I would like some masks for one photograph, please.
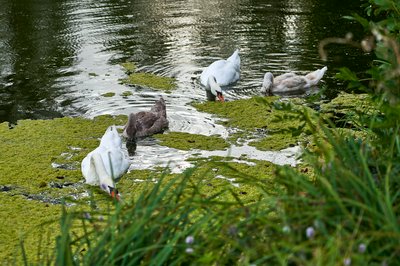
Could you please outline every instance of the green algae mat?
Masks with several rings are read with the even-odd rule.
[[[2,218],[0,224],[0,245],[5,248],[0,249],[0,262],[4,263],[21,262],[22,256],[20,247],[22,242],[29,262],[41,261],[45,255],[51,253],[56,237],[60,233],[59,224],[62,206],[66,206],[67,211],[82,210],[97,210],[110,211],[112,204],[109,197],[98,188],[86,185],[80,172],[80,163],[85,156],[99,144],[99,140],[109,125],[124,126],[127,116],[100,116],[93,119],[73,118],[66,117],[49,120],[22,120],[11,130],[6,123],[0,124],[0,214]],[[226,103],[209,102],[193,104],[198,110],[214,114],[221,124],[237,130],[227,140],[217,136],[207,136],[169,131],[155,136],[160,145],[167,146],[181,150],[199,149],[204,150],[223,150],[243,139],[261,150],[279,150],[309,140],[310,134],[306,127],[300,127],[304,122],[297,117],[288,115],[286,110],[273,107],[279,99],[274,97],[266,98],[255,97]],[[262,194],[256,183],[265,181],[275,174],[275,166],[267,161],[247,160],[241,163],[230,158],[212,157],[210,158],[192,158],[188,160],[196,166],[188,170],[194,182],[200,185],[197,189],[206,197],[229,187],[230,194],[223,196],[225,201],[240,199],[244,204],[254,202]],[[125,201],[133,200],[150,187],[162,175],[167,178],[176,178],[177,174],[170,174],[167,169],[149,169],[131,171],[123,176],[117,185]],[[347,102],[360,106],[351,95],[343,94],[330,104],[322,106],[328,114],[341,109],[340,99],[346,100],[347,104],[342,104],[347,108],[352,108]],[[298,103],[296,108],[301,108],[310,113],[314,111]],[[304,128],[297,134],[292,133],[295,128]],[[41,252],[37,250],[39,241]]]
[[[76,118],[65,118],[50,120],[27,120],[19,121],[15,128],[9,129],[7,123],[0,124],[0,190],[0,214],[2,218],[0,223],[0,245],[5,248],[0,248],[0,261],[7,259],[13,261],[14,257],[23,258],[20,254],[16,252],[20,240],[24,240],[24,245],[30,260],[34,261],[38,248],[39,240],[42,236],[42,250],[54,245],[61,209],[60,203],[65,200],[74,201],[87,193],[87,187],[83,184],[80,169],[80,162],[90,150],[97,146],[100,138],[109,124],[125,124],[126,117],[122,116],[118,117],[104,116],[91,120]],[[96,193],[102,197],[101,193]]]
[[[127,116],[99,116],[92,120],[80,118],[59,118],[51,120],[23,120],[10,130],[7,123],[0,124],[1,143],[0,148],[0,215],[7,218],[1,219],[0,234],[0,245],[5,248],[0,249],[0,262],[22,261],[22,256],[20,246],[22,242],[28,261],[33,262],[41,260],[54,245],[56,237],[59,233],[59,222],[63,204],[66,204],[68,211],[94,208],[89,202],[95,202],[96,209],[107,210],[111,203],[110,198],[98,188],[85,185],[80,169],[80,161],[99,144],[99,140],[108,126],[113,124],[123,126],[126,122]],[[273,164],[266,162],[255,162],[251,165],[235,162],[226,162],[227,158],[210,158],[192,162],[199,164],[193,172],[193,178],[204,182],[202,189],[203,194],[215,193],[220,189],[227,186],[232,186],[232,178],[236,178],[236,182],[240,182],[240,177],[245,173],[255,178],[265,178],[273,172]],[[211,137],[170,132],[169,134],[159,135],[160,143],[185,150],[192,148],[200,149],[225,148],[229,145],[217,136]],[[154,179],[159,177],[162,169],[157,170],[149,170],[133,171],[124,175],[117,185],[125,200],[130,200],[138,196],[140,192],[152,185]],[[256,189],[250,186],[232,187],[233,193],[243,198],[243,202],[251,202],[256,196]],[[173,143],[176,138],[185,139],[186,146],[177,146]],[[168,174],[166,178],[174,178],[173,174]],[[39,241],[42,254],[38,249]],[[218,178],[226,175],[227,179]]]
[[[237,133],[233,134],[229,137],[228,141],[234,143],[239,139],[242,141],[249,141],[249,145],[253,146],[260,150],[280,150],[292,146],[298,145],[299,142],[307,140],[311,133],[307,128],[299,116],[289,116],[285,110],[280,110],[273,107],[279,101],[279,97],[254,97],[249,99],[243,99],[224,103],[216,102],[193,103],[194,107],[201,111],[214,114],[218,117],[223,118],[220,123],[224,126],[237,129]],[[298,105],[294,105],[290,108],[299,109],[305,109],[312,113],[316,112],[306,106]]]
[[[134,63],[130,62],[126,62],[121,64],[125,71],[128,76],[122,80],[121,78],[121,83],[128,85],[136,85],[151,88],[157,90],[161,90],[169,93],[176,89],[176,81],[174,78],[161,76],[151,73],[141,72],[137,71],[137,67]]]

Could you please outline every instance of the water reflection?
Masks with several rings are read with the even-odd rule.
[[[161,95],[166,101],[169,130],[207,135],[219,135],[227,139],[230,130],[216,123],[216,118],[209,114],[198,112],[189,105],[191,101],[206,101],[206,91],[200,86],[198,79],[201,71],[213,61],[230,56],[236,48],[240,49],[241,63],[241,80],[225,91],[224,96],[228,101],[258,95],[265,71],[269,71],[276,75],[289,71],[304,74],[327,65],[328,71],[323,79],[329,88],[329,98],[342,88],[333,78],[336,68],[344,65],[360,71],[368,67],[370,58],[348,47],[334,47],[328,62],[320,61],[317,49],[318,42],[326,37],[346,35],[346,28],[354,28],[356,37],[361,37],[361,27],[355,27],[354,22],[341,20],[342,16],[351,14],[359,9],[360,1],[333,0],[329,1],[305,0],[215,0],[211,1],[195,0],[184,1],[146,0],[85,0],[81,1],[65,0],[2,0],[0,14],[0,122],[31,118],[51,118],[63,115],[92,117],[103,114],[126,114],[148,110]],[[160,146],[153,138],[138,141],[132,169],[145,169],[158,165],[173,164],[174,171],[179,171],[191,165],[184,160],[190,156],[229,156],[240,158],[246,153],[248,158],[268,160],[280,164],[296,164],[293,151],[271,152],[260,152],[246,145],[240,147],[232,146],[230,150],[210,152],[201,151],[187,152]],[[128,87],[118,81],[126,75],[119,64],[126,61],[133,61],[139,66],[138,70],[177,78],[178,89],[170,94],[136,86]],[[102,97],[106,92],[115,92],[115,97]],[[124,91],[133,92],[131,96],[123,96]]]
[[[180,87],[176,93],[181,98],[177,102],[174,95],[171,100],[181,108],[193,100],[205,100],[205,92],[193,79],[197,78],[203,67],[218,59],[227,57],[236,48],[240,48],[242,60],[242,79],[226,95],[232,99],[247,97],[257,94],[264,73],[271,70],[276,75],[289,71],[304,73],[323,65],[317,53],[318,41],[326,37],[345,35],[345,29],[352,24],[339,18],[358,9],[359,1],[348,2],[344,1],[289,0],[285,1],[276,0],[266,1],[262,0],[172,1],[157,0],[153,1],[136,0],[114,1],[110,0],[90,1],[51,1],[5,0],[0,11],[0,46],[1,50],[0,63],[1,76],[0,83],[0,121],[12,121],[25,118],[49,118],[62,115],[93,115],[120,112],[127,108],[133,109],[147,102],[143,96],[156,94],[151,91],[140,91],[128,101],[120,98],[102,99],[100,95],[111,90],[118,94],[128,89],[117,82],[124,74],[117,64],[126,60],[136,61],[141,70],[177,78]],[[337,85],[332,78],[335,67],[345,64],[359,69],[367,60],[359,54],[339,58],[338,54],[347,55],[350,48],[340,46],[327,64],[331,71],[325,80],[331,85]]]
[[[55,84],[56,79],[63,76],[73,75],[73,73],[64,72],[64,68],[74,64],[73,54],[76,47],[75,40],[71,38],[68,23],[63,5],[56,1],[41,1],[37,2],[29,1],[6,1],[1,10],[1,44],[2,49],[1,56],[2,60],[0,66],[1,71],[0,88],[0,121],[8,120],[13,122],[18,119],[62,116],[54,99],[61,94],[60,90],[69,86],[68,84]]]

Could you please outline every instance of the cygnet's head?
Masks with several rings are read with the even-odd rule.
[[[208,84],[206,88],[207,90],[211,91],[212,94],[218,98],[216,100],[223,102],[224,102],[224,98],[221,87],[219,85],[217,82],[215,77],[211,75],[208,79]]]
[[[262,93],[267,96],[271,96],[272,95],[273,79],[273,74],[271,72],[267,72],[264,76],[263,83],[261,89],[261,93]]]

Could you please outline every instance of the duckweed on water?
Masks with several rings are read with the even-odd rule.
[[[108,92],[103,94],[100,96],[107,97],[111,97],[115,96],[115,93],[113,92]]]
[[[123,96],[121,97],[126,97],[131,96],[134,94],[130,91],[125,91],[119,95]]]
[[[276,97],[255,97],[248,99],[243,99],[224,103],[216,102],[197,103],[193,104],[198,110],[214,114],[227,119],[219,122],[228,127],[237,128],[242,130],[230,138],[231,141],[236,141],[238,138],[252,141],[249,144],[256,147],[260,150],[280,150],[289,147],[307,139],[307,135],[311,133],[306,130],[301,134],[293,134],[293,130],[301,126],[303,122],[296,118],[286,119],[281,119],[286,115],[285,111],[272,108],[273,103],[279,99]],[[296,108],[305,108],[307,107],[299,106]],[[256,141],[254,136],[257,136]],[[308,108],[312,113],[312,110]],[[261,129],[261,135],[259,132]]]
[[[351,117],[356,118],[361,114],[370,116],[378,114],[378,112],[371,100],[369,95],[365,94],[352,94],[341,92],[336,98],[329,102],[321,105],[321,112],[323,112],[325,117],[329,118],[335,122],[337,126],[342,127],[344,117],[349,118],[346,121],[348,127],[352,122]]]
[[[220,200],[229,201],[233,201],[237,198],[240,198],[242,202],[247,203],[256,201],[259,196],[263,193],[260,189],[265,186],[265,183],[274,175],[275,167],[272,163],[265,161],[251,160],[251,162],[245,163],[230,161],[229,158],[215,157],[209,157],[211,158],[199,159],[196,160],[196,165],[198,166],[192,174],[194,182],[200,182],[201,193],[205,196],[209,196],[214,195],[223,191],[227,191],[219,197]]]
[[[98,74],[93,72],[91,72],[87,74],[90,75],[88,76],[94,77],[98,76]]]
[[[99,201],[109,200],[97,187],[90,187],[84,184],[80,169],[80,163],[86,154],[99,145],[99,139],[104,133],[107,127],[112,124],[123,125],[126,121],[126,116],[102,116],[91,120],[79,118],[59,118],[52,120],[21,120],[13,129],[9,129],[7,123],[0,124],[1,143],[0,148],[0,186],[4,188],[0,194],[1,199],[0,210],[0,216],[9,218],[0,220],[0,244],[5,248],[0,249],[0,261],[14,258],[13,254],[19,244],[20,237],[27,235],[25,246],[29,261],[34,261],[40,236],[46,237],[38,226],[49,221],[45,228],[51,229],[49,238],[52,244],[57,231],[60,209],[59,205],[52,204],[62,202],[62,199],[78,196],[92,190]],[[52,224],[51,221],[56,221],[56,225]]]
[[[137,72],[138,73],[133,73],[128,76],[128,78],[124,79],[121,80],[123,84],[132,85],[136,85],[148,87],[158,90],[162,90],[166,92],[170,92],[176,88],[176,86],[175,79],[173,78],[168,77],[164,77],[149,73]]]
[[[47,249],[54,244],[54,238],[58,233],[58,223],[61,208],[59,204],[64,200],[76,204],[68,208],[77,209],[88,208],[88,195],[92,194],[96,203],[97,208],[102,208],[111,202],[109,197],[98,188],[86,185],[80,172],[80,163],[85,156],[99,144],[99,139],[104,133],[107,127],[113,124],[122,125],[126,123],[126,116],[100,116],[91,120],[80,118],[59,118],[52,120],[21,120],[13,129],[9,129],[7,123],[0,124],[0,134],[2,142],[0,146],[0,187],[2,188],[0,210],[1,216],[11,218],[1,220],[0,239],[2,246],[7,247],[0,251],[0,261],[15,258],[13,254],[19,245],[20,237],[23,237],[29,262],[36,260],[37,247],[40,237],[47,237],[47,231],[42,231],[40,225],[48,222],[45,227],[49,230],[48,243],[43,245],[43,249]],[[229,146],[222,138],[214,136],[209,137],[175,132],[158,136],[171,146],[184,149],[223,149]],[[154,185],[162,171],[145,170],[131,172],[123,176],[117,185],[124,199],[128,200],[133,199],[144,190]],[[206,195],[227,185],[231,185],[228,181],[221,179],[211,181],[214,189],[210,190],[208,185],[204,185]],[[201,175],[209,165],[204,165],[196,170],[193,177],[203,182]],[[213,174],[222,174],[227,178],[235,177],[232,171],[219,167],[219,171]],[[246,191],[238,190],[237,194],[244,198],[253,195],[249,187]],[[235,168],[246,167],[245,172],[249,172],[248,165],[235,164]],[[167,178],[172,178],[177,175],[168,174]],[[179,146],[185,142],[186,148]]]
[[[211,113],[229,119],[220,123],[230,127],[236,127],[238,128],[252,130],[256,128],[267,128],[269,123],[268,118],[272,112],[271,107],[257,100],[261,97],[255,97],[248,99],[244,99],[226,102],[222,103],[209,101],[202,103],[193,103],[194,107],[200,111]],[[271,104],[279,98],[276,97],[272,97],[266,98],[267,104]]]
[[[0,225],[0,265],[21,265],[20,259],[22,258],[21,252],[17,248],[20,239],[23,239],[25,248],[29,259],[33,262],[37,259],[37,254],[40,236],[42,237],[41,247],[42,251],[47,250],[53,247],[55,243],[55,236],[57,235],[60,210],[60,206],[28,200],[22,196],[18,195],[12,196],[4,193],[0,193],[0,214],[1,218]]]
[[[161,145],[183,150],[201,149],[202,150],[223,150],[229,147],[228,143],[222,138],[217,136],[206,136],[202,135],[185,133],[181,132],[171,132],[164,134],[158,134],[154,136],[161,141]]]
[[[341,92],[338,96],[329,102],[321,105],[321,111],[325,113],[340,112],[346,113],[350,111],[363,112],[367,112],[370,110],[375,110],[374,106],[371,102],[369,94],[353,94]]]
[[[226,158],[214,156],[209,158],[192,158],[190,161],[196,166],[186,170],[186,173],[190,172],[190,178],[196,188],[200,190],[202,196],[209,197],[221,193],[218,197],[219,200],[228,201],[234,201],[237,196],[245,203],[254,202],[262,193],[259,187],[265,187],[265,183],[274,175],[275,167],[272,163],[265,161],[251,160],[251,162],[241,162],[235,161],[230,158]],[[128,196],[131,191],[150,191],[163,174],[165,182],[176,178],[177,174],[169,174],[161,171],[157,173],[147,170],[140,171],[135,171],[135,173],[123,178],[118,184],[124,196],[128,198],[133,198]]]
[[[135,63],[131,62],[124,62],[126,63],[122,63],[121,66],[126,70],[124,71],[128,74],[134,73],[136,71],[137,67]]]
[[[12,217],[13,220],[1,221],[1,244],[6,243],[7,248],[0,251],[0,261],[10,258],[19,244],[20,234],[31,232],[24,237],[25,247],[29,261],[34,261],[37,250],[36,244],[43,232],[40,225],[46,222],[51,223],[45,227],[50,230],[48,243],[42,248],[48,248],[54,244],[53,238],[58,232],[58,225],[52,221],[58,221],[60,214],[60,206],[52,203],[59,203],[63,198],[78,199],[78,205],[69,208],[84,208],[88,203],[79,204],[79,198],[87,199],[87,193],[91,191],[98,206],[109,203],[109,198],[98,188],[85,185],[80,170],[80,163],[84,156],[99,144],[99,139],[110,124],[125,125],[127,116],[102,116],[91,120],[79,118],[65,118],[50,120],[23,120],[13,129],[9,129],[6,123],[0,124],[0,134],[2,141],[0,148],[0,186],[6,188],[0,195],[1,200],[0,211],[2,217]],[[207,197],[223,192],[217,197],[224,200],[239,199],[245,203],[256,201],[262,192],[260,189],[274,175],[275,166],[268,162],[258,161],[243,163],[223,158],[193,159],[196,166],[192,171],[192,180],[199,183],[201,194]],[[279,121],[275,118],[284,111],[276,110],[256,99],[247,99],[222,104],[211,102],[196,105],[197,109],[220,115],[229,120],[220,122],[230,127],[237,127],[245,132],[242,137],[254,136],[255,131],[262,129],[268,133],[257,142],[253,141],[253,145],[261,145],[257,148],[278,149],[277,143],[285,143],[280,146],[291,145],[305,136],[291,138],[289,134],[278,133],[274,134],[270,133],[286,127],[293,126],[293,121]],[[164,145],[183,150],[197,149],[208,150],[224,150],[230,145],[221,137],[196,135],[176,132],[154,136]],[[162,171],[140,170],[124,175],[117,185],[125,200],[134,199],[143,191],[151,188],[160,177]],[[272,103],[277,98],[267,98],[268,103]],[[174,178],[177,174],[168,174],[167,178]],[[262,186],[257,186],[258,182],[265,182]],[[271,148],[271,142],[276,144]]]
[[[168,93],[175,89],[176,89],[176,81],[174,78],[166,77],[162,77],[154,74],[141,72],[136,72],[137,67],[135,63],[130,62],[126,62],[121,64],[125,71],[128,77],[120,81],[124,84],[131,85],[135,85],[147,87],[158,90],[162,90]]]
[[[167,92],[170,92],[176,88],[176,79],[169,77],[164,77],[149,73],[140,72],[136,72],[137,68],[136,64],[132,62],[126,62],[121,64],[125,71],[128,77],[120,81],[124,84],[131,85],[136,85],[148,87],[158,90],[162,90]]]

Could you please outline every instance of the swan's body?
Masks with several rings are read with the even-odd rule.
[[[319,69],[304,76],[299,75],[292,73],[286,73],[282,75],[275,77],[269,72],[265,73],[261,91],[264,95],[285,94],[291,94],[302,93],[307,89],[318,84],[319,80],[320,81],[328,68],[326,66],[321,69]]]
[[[114,125],[108,128],[102,138],[98,147],[87,155],[83,160],[81,166],[81,170],[86,182],[91,185],[98,185],[111,195],[114,188],[114,182],[124,174],[128,170],[130,163],[127,151],[122,148],[122,141]]]
[[[221,99],[218,95],[214,93],[216,90],[220,90],[220,86],[226,86],[234,83],[239,80],[240,76],[240,61],[239,50],[237,49],[229,58],[225,59],[218,60],[214,62],[204,69],[200,77],[200,81],[203,86],[205,86],[206,90],[210,92],[215,96],[217,96],[221,101]],[[214,89],[209,82],[211,77],[214,77],[218,87],[214,86]],[[222,96],[222,89],[221,94]]]
[[[132,113],[129,115],[127,124],[126,124],[123,132],[123,136],[130,140],[135,140],[136,138],[149,136],[157,133],[161,132],[168,127],[169,123],[166,116],[166,107],[164,99],[160,97],[160,99],[156,101],[154,105],[150,111],[143,111],[136,113]]]

